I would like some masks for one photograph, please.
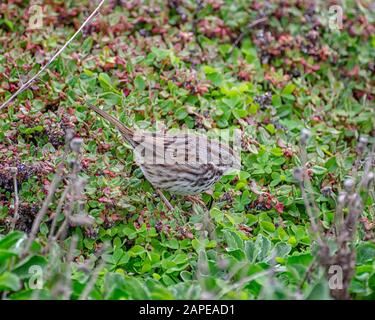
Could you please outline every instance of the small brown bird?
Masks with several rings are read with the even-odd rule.
[[[169,202],[164,196],[160,190],[165,190],[177,195],[193,195],[201,193],[207,190],[227,172],[232,169],[239,169],[241,165],[239,157],[231,147],[226,143],[222,143],[215,139],[211,139],[205,136],[192,133],[182,133],[174,134],[137,131],[130,129],[118,120],[104,111],[94,106],[88,106],[95,112],[115,126],[121,133],[126,140],[133,148],[136,162],[140,167],[144,175],[157,191],[170,210],[174,209]]]

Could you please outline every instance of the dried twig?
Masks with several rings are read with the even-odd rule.
[[[363,175],[359,182],[357,176],[362,157],[367,146],[367,139],[360,138],[357,148],[357,157],[351,173],[355,176],[344,181],[344,191],[340,192],[337,201],[335,224],[335,236],[332,240],[336,243],[337,251],[331,252],[325,238],[318,225],[319,210],[314,199],[313,194],[312,186],[306,171],[307,155],[305,150],[306,146],[306,142],[310,134],[307,130],[303,130],[301,136],[301,157],[302,167],[295,170],[294,174],[299,183],[305,204],[306,210],[309,216],[312,231],[315,236],[317,236],[318,254],[316,263],[324,268],[328,278],[331,266],[340,266],[342,273],[342,282],[340,288],[330,288],[332,297],[336,299],[349,299],[349,285],[355,271],[355,251],[352,247],[355,240],[358,221],[363,211],[370,188],[370,184],[374,182],[373,163],[375,156],[375,144],[373,147],[365,163]],[[313,266],[311,265],[305,276],[300,288],[306,280]],[[347,209],[348,215],[344,214]]]
[[[79,298],[79,300],[87,300],[87,299],[95,284],[100,272],[103,268],[105,264],[106,263],[102,260],[101,260],[97,267],[93,270],[92,275],[88,283],[85,287]]]
[[[48,241],[49,243],[53,241],[55,229],[56,229],[57,221],[62,209],[64,203],[70,188],[69,184],[65,189],[60,199],[54,215],[52,223],[50,228],[49,233]]]
[[[70,248],[67,257],[66,261],[66,265],[64,283],[63,297],[61,298],[64,300],[68,300],[70,297],[72,289],[71,288],[71,264],[73,260],[74,252],[76,248],[78,240],[78,237],[74,234],[71,239]]]
[[[86,285],[79,298],[79,300],[87,300],[88,297],[93,288],[101,270],[102,270],[105,265],[105,261],[101,258],[100,259],[102,259],[100,261],[94,270],[93,269],[92,275],[89,281]],[[109,247],[109,243],[104,243],[103,246],[98,254],[101,257],[103,256],[103,253],[105,253]]]
[[[18,220],[19,214],[18,216],[19,201],[18,190],[17,175],[18,171],[16,167],[10,168],[13,175],[14,193],[14,212],[13,219],[11,227],[12,232],[15,228],[16,224]]]
[[[65,153],[63,160],[59,165],[57,169],[57,171],[51,183],[50,187],[48,191],[48,195],[44,202],[33,223],[31,231],[29,235],[28,241],[24,249],[24,254],[27,254],[36,236],[39,229],[40,224],[42,221],[47,212],[48,208],[52,201],[54,195],[61,180],[62,180],[62,176],[66,155]]]
[[[301,291],[305,283],[309,278],[313,272],[316,268],[317,266],[317,262],[315,258],[314,260],[310,265],[305,273],[303,278],[298,287],[298,290]]]
[[[79,138],[74,138],[66,144],[70,150],[74,152],[75,158],[70,161],[71,172],[68,176],[68,180],[67,185],[61,196],[52,222],[48,239],[48,243],[44,250],[47,252],[53,243],[58,240],[64,238],[70,222],[79,225],[88,225],[92,224],[94,219],[89,216],[80,214],[72,215],[77,205],[77,200],[79,200],[83,193],[83,180],[78,175],[80,168],[80,158],[83,140]],[[57,226],[57,220],[63,207],[65,203],[64,214],[65,218],[55,235],[54,233]],[[68,199],[68,203],[64,202]],[[77,211],[79,211],[78,207]]]
[[[313,197],[313,190],[311,184],[310,179],[307,173],[307,154],[306,150],[307,146],[307,142],[310,137],[310,133],[308,130],[304,129],[301,134],[300,147],[301,164],[301,168],[297,168],[294,172],[294,175],[299,184],[304,202],[306,206],[306,211],[309,217],[311,225],[311,229],[313,237],[315,238],[320,246],[325,246],[321,232],[318,224],[319,210],[317,207]]]
[[[106,0],[101,0],[101,1],[96,8],[80,27],[74,34],[54,55],[34,76],[25,83],[9,98],[0,106],[0,110],[4,108],[11,102],[21,93],[29,87],[40,75],[65,49],[76,37],[89,22],[96,14],[105,1]]]

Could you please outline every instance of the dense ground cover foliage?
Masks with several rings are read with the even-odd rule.
[[[300,131],[306,127],[312,135],[305,142],[307,172],[322,234],[335,252],[333,227],[345,179],[366,174],[365,161],[374,140],[374,10],[368,1],[343,1],[342,29],[330,29],[330,7],[335,1],[148,0],[106,1],[101,12],[33,84],[0,112],[0,288],[4,298],[177,299],[219,298],[258,299],[330,298],[329,277],[318,260],[319,251],[312,233],[304,199],[294,173],[301,165]],[[163,126],[167,129],[189,128],[216,136],[222,130],[240,129],[242,133],[242,168],[239,173],[223,177],[209,193],[201,195],[206,206],[194,204],[182,197],[167,195],[176,210],[169,212],[135,163],[131,149],[114,129],[87,109],[89,103],[102,107],[130,126],[154,130]],[[4,101],[41,68],[78,28],[95,7],[93,1],[55,0],[36,2],[43,5],[43,26],[30,30],[30,1],[14,0],[0,3],[0,103]],[[350,249],[357,254],[348,262],[355,264],[348,291],[353,299],[375,299],[374,186],[369,180],[369,193],[364,202]],[[40,210],[46,212],[33,237],[32,223]],[[41,269],[44,284],[38,290],[38,273]],[[13,226],[15,210],[19,217]]]

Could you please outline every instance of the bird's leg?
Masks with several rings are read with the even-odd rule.
[[[173,211],[174,209],[174,208],[170,203],[166,197],[165,197],[163,193],[160,189],[156,189],[157,192],[162,200],[165,204],[167,206],[168,210]]]
[[[200,195],[187,195],[189,196],[185,196],[185,200],[201,205],[203,207],[205,207],[205,203],[204,202],[201,198]]]

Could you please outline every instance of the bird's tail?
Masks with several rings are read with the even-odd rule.
[[[115,126],[122,134],[128,142],[130,142],[132,145],[133,131],[118,120],[103,110],[91,105],[88,106],[88,107]]]

